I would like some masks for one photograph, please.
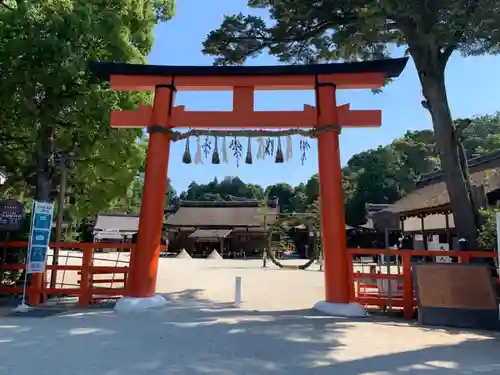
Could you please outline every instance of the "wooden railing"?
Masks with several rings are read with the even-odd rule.
[[[351,299],[360,303],[366,306],[375,306],[383,309],[389,306],[403,309],[405,318],[410,320],[413,316],[417,307],[416,298],[414,291],[412,271],[412,257],[440,257],[445,256],[458,258],[459,263],[464,264],[470,263],[471,259],[477,258],[481,259],[492,258],[497,258],[497,253],[492,251],[452,251],[412,250],[360,249],[348,249],[349,255],[349,270],[351,270],[350,276],[353,283],[352,294]],[[389,256],[397,256],[401,261],[401,266],[402,270],[401,274],[394,274],[355,272],[353,258],[360,255],[365,256],[376,256],[380,255]],[[362,281],[367,279],[374,280],[399,280],[403,287],[399,287],[391,291],[392,295],[381,294],[377,291],[373,292],[367,292],[362,286]]]
[[[56,295],[77,296],[79,306],[87,306],[92,302],[126,295],[127,279],[129,272],[129,261],[122,261],[123,265],[119,265],[117,260],[97,256],[96,249],[120,249],[134,251],[137,245],[133,244],[89,243],[56,242],[48,244],[51,249],[57,248],[61,251],[68,251],[67,255],[59,255],[59,261],[66,259],[66,263],[53,266],[49,254],[45,273],[31,274],[27,294],[29,305],[36,305],[46,299],[47,295]],[[57,270],[58,277],[61,273],[74,272],[75,283],[69,284],[57,281],[55,287],[50,287],[48,282],[50,274],[53,270]],[[8,294],[23,293],[23,285],[16,284],[16,286],[0,285],[0,294]],[[26,269],[26,264],[6,264],[4,270],[22,270]],[[8,248],[28,248],[28,242],[8,242]],[[114,265],[97,265],[96,262],[114,262]],[[111,278],[99,279],[96,275],[112,275]],[[112,284],[101,287],[96,284]],[[72,259],[74,264],[69,264],[68,259]],[[113,284],[120,284],[114,288]]]
[[[32,305],[37,305],[49,295],[67,295],[77,297],[79,306],[88,306],[90,303],[106,299],[115,298],[127,294],[127,280],[130,270],[129,261],[120,261],[99,256],[98,249],[117,249],[136,251],[136,244],[82,243],[61,242],[63,243],[50,243],[50,249],[58,248],[62,251],[68,251],[68,254],[59,256],[59,260],[76,259],[78,264],[59,264],[53,267],[50,257],[44,273],[30,275],[30,281],[27,290],[28,302]],[[457,257],[462,264],[467,264],[474,258],[497,258],[497,252],[477,251],[453,251],[362,249],[348,249],[350,276],[353,285],[351,299],[364,305],[382,308],[389,306],[403,309],[405,318],[409,319],[413,317],[417,305],[414,290],[412,272],[412,257],[438,257],[442,256]],[[375,256],[379,255],[396,256],[401,260],[401,274],[367,273],[354,271],[353,256]],[[380,293],[376,290],[368,291],[366,285],[362,285],[362,279],[377,280],[397,280],[401,283],[390,296]],[[62,272],[72,272],[76,273],[75,283],[57,282],[55,287],[50,287],[48,281],[51,270],[57,270],[58,275]],[[23,293],[23,286],[18,284],[14,286],[0,285],[0,294],[8,294]],[[3,270],[25,270],[25,264],[6,264]],[[14,248],[28,248],[28,242],[10,242],[7,247]],[[114,262],[114,265],[98,265],[97,262]],[[373,289],[377,287],[377,284],[369,286]],[[112,284],[107,286],[101,284]],[[118,284],[117,288],[112,286]],[[104,275],[105,278],[98,278]]]

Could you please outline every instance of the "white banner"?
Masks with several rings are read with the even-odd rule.
[[[428,245],[428,249],[431,250],[437,251],[441,251],[446,252],[444,251],[449,251],[449,245],[446,243],[437,243],[429,242]],[[452,261],[451,257],[444,255],[442,256],[437,256],[435,260],[437,264],[438,263],[451,263]]]

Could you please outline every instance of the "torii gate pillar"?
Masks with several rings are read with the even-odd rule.
[[[346,247],[345,224],[342,184],[342,177],[339,144],[339,136],[341,129],[339,124],[336,100],[336,85],[323,85],[319,84],[316,90],[318,109],[318,127],[332,125],[338,125],[338,129],[318,134],[318,161],[320,196],[322,245],[324,250],[325,297],[327,302],[334,303],[348,303],[350,298],[348,263]]]
[[[132,297],[145,297],[149,298],[155,296],[157,274],[163,225],[166,196],[168,169],[171,139],[167,132],[162,131],[169,128],[173,103],[175,95],[175,87],[171,85],[156,85],[155,93],[150,122],[148,129],[149,137],[142,199],[140,213],[137,246],[137,250],[131,253],[128,294]]]

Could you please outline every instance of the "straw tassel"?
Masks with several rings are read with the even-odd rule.
[[[284,161],[283,153],[281,145],[281,141],[280,137],[278,137],[278,141],[275,158],[275,163],[283,163]]]
[[[253,162],[252,158],[251,145],[251,139],[252,138],[248,137],[247,154],[246,153],[245,163],[248,164],[252,164]]]
[[[201,164],[203,164],[202,153],[200,139],[198,136],[196,139],[196,151],[195,155],[194,162],[196,165]]]
[[[265,148],[264,139],[262,138],[258,138],[257,142],[258,144],[258,151],[256,155],[257,160],[263,160],[265,156]]]
[[[292,137],[289,135],[288,134],[286,141],[286,161],[288,162],[292,157]]]
[[[220,159],[218,149],[218,138],[216,135],[214,138],[214,151],[212,157],[212,164],[220,164]]]
[[[226,164],[228,163],[227,150],[226,137],[223,137],[222,146],[222,162]]]
[[[187,138],[186,141],[185,150],[183,155],[182,162],[186,164],[191,164],[192,162],[190,151],[190,147],[189,138]]]

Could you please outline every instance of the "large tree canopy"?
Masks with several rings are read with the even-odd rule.
[[[247,58],[255,56],[266,49],[282,62],[301,63],[325,62],[335,60],[350,61],[364,59],[377,59],[389,57],[393,46],[405,46],[413,59],[418,72],[424,99],[421,104],[429,111],[433,122],[437,146],[454,213],[456,226],[460,234],[475,243],[477,223],[477,213],[473,200],[462,148],[459,141],[463,129],[454,127],[446,94],[444,69],[451,55],[456,50],[465,55],[475,55],[499,52],[500,34],[500,2],[496,0],[328,0],[320,1],[298,0],[248,0],[249,8],[269,9],[270,23],[259,17],[241,14],[226,16],[220,28],[210,33],[204,44],[204,53],[216,56],[216,64],[243,64]]]
[[[2,105],[0,116],[0,138],[3,148],[0,162],[9,172],[7,191],[31,192],[32,187],[38,200],[51,200],[59,182],[57,156],[60,152],[73,154],[74,165],[68,181],[77,204],[75,207],[80,216],[87,216],[105,209],[118,197],[125,196],[143,162],[144,154],[135,141],[142,135],[140,130],[110,130],[109,111],[114,108],[132,108],[141,102],[147,102],[150,97],[146,94],[113,92],[90,75],[87,68],[89,61],[96,60],[143,63],[153,44],[152,29],[157,22],[167,20],[173,15],[175,0],[114,0],[110,1],[68,0],[47,1],[41,0],[7,1],[0,8],[0,101]]]

